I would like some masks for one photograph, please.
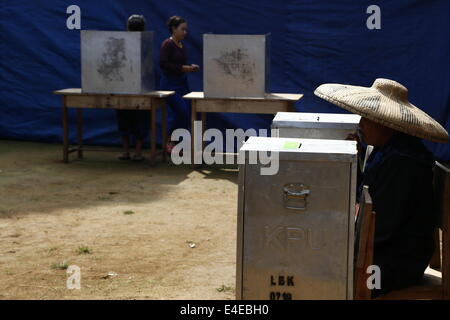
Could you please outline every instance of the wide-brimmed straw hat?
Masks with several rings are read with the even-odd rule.
[[[404,133],[436,142],[447,143],[449,139],[448,133],[440,124],[427,114],[417,107],[408,101],[408,90],[402,85],[395,81],[387,79],[376,79],[371,87],[356,86],[330,83],[320,85],[314,92],[315,95],[323,99],[349,111],[360,115],[373,121]]]

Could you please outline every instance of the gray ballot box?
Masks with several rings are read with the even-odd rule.
[[[204,58],[203,57],[204,86],[204,95],[208,98],[264,98],[266,93],[270,91],[269,84],[269,74],[270,58],[269,43],[270,35],[237,35],[203,34]]]
[[[138,94],[155,90],[153,56],[153,32],[149,31],[143,32],[108,31],[81,30],[81,48],[82,92],[87,93],[135,94]]]
[[[356,141],[334,140],[250,137],[240,150],[239,181],[238,206],[236,293],[236,298],[244,300],[268,300],[353,299],[353,272],[354,226],[357,160]],[[249,164],[253,152],[267,152],[278,153],[279,171],[274,175],[262,175],[260,169],[269,165]]]
[[[274,118],[271,127],[273,129],[278,129],[274,136],[277,137],[300,138],[315,139],[338,139],[345,140],[349,133],[356,133],[361,116],[353,114],[308,113],[300,112],[278,112]]]

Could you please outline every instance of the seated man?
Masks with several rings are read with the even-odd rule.
[[[433,156],[425,147],[420,138],[446,143],[449,135],[442,126],[407,100],[407,89],[395,81],[384,79],[377,79],[371,88],[334,84],[321,85],[315,90],[316,95],[343,108],[362,116],[360,124],[360,137],[366,144],[375,146],[368,160],[358,188],[358,194],[361,194],[362,186],[368,185],[376,217],[373,263],[381,268],[381,289],[373,290],[373,297],[398,289],[417,284],[421,279],[434,251],[433,237],[436,220],[434,213],[433,188],[433,167],[435,163]]]

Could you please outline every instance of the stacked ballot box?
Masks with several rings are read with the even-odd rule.
[[[251,300],[268,299],[278,300],[339,299],[353,299],[353,254],[357,153],[355,141],[336,140],[250,137],[239,151],[246,160],[239,165],[238,217],[237,242],[237,278],[236,291],[237,299]],[[255,153],[271,154],[272,165],[279,168],[275,174],[262,174],[262,169],[269,167],[267,161],[261,162],[251,160]]]
[[[299,138],[318,139],[340,139],[345,140],[349,134],[355,134],[357,131],[359,122],[361,117],[359,115],[351,114],[310,113],[296,112],[278,112],[273,120],[271,128],[276,130],[274,136],[279,137]]]

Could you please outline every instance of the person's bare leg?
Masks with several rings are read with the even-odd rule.
[[[128,135],[126,136],[122,136],[122,143],[123,149],[125,153],[129,153],[129,137]]]
[[[124,160],[129,159],[129,144],[130,146],[129,140],[129,136],[127,135],[123,136],[122,137],[122,143],[123,153],[119,158],[120,160]]]
[[[135,154],[135,158],[140,158],[142,155],[142,148],[144,141],[143,139],[136,139],[136,145]]]
[[[174,142],[171,141],[172,132],[171,132],[167,135],[166,140],[164,145],[165,151],[166,153],[170,155],[174,146],[175,146]]]

